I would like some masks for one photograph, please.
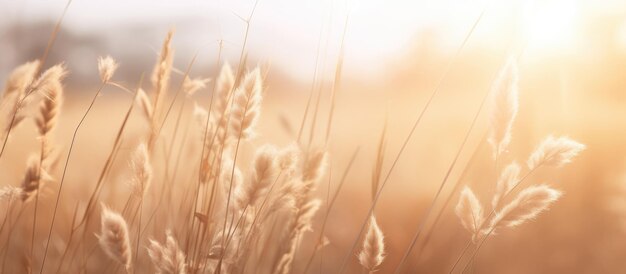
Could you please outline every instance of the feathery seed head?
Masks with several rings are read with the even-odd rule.
[[[49,68],[38,78],[33,83],[32,87],[33,92],[41,93],[45,95],[50,89],[54,88],[62,82],[63,78],[67,75],[67,71],[64,64],[61,63],[56,65]]]
[[[473,192],[469,187],[465,186],[461,193],[458,204],[455,209],[455,213],[459,218],[464,228],[472,234],[472,241],[476,242],[479,237],[481,232],[480,229],[484,220],[484,216],[482,206],[480,202]]]
[[[185,261],[185,254],[180,248],[177,242],[170,231],[166,231],[166,240],[164,244],[161,244],[154,240],[149,240],[149,245],[147,248],[149,256],[156,269],[156,273],[161,274],[187,274],[187,265]]]
[[[511,58],[500,74],[494,85],[492,93],[492,104],[493,109],[490,116],[491,120],[491,129],[488,141],[492,145],[495,157],[504,152],[511,140],[511,131],[513,123],[518,111],[518,78],[517,65],[514,58]]]
[[[25,63],[19,66],[12,71],[7,80],[5,88],[3,97],[5,98],[9,95],[14,93],[21,94],[25,91],[29,84],[33,82],[35,75],[40,64],[39,60],[29,62]]]
[[[193,78],[193,79],[186,76],[183,85],[183,89],[187,95],[191,96],[195,94],[198,90],[205,88],[206,86],[210,81],[211,80],[207,78],[205,79],[197,78]]]
[[[131,164],[132,165],[133,173],[132,181],[133,194],[141,198],[144,197],[150,185],[152,177],[152,167],[150,163],[148,148],[146,143],[141,143],[134,152]]]
[[[97,236],[101,247],[108,256],[125,266],[127,270],[131,268],[132,264],[132,254],[130,244],[129,234],[127,224],[123,217],[119,214],[110,210],[105,206],[103,205],[101,220],[101,234]]]
[[[98,69],[101,81],[106,83],[107,82],[111,79],[118,67],[118,63],[110,56],[105,56],[107,57],[99,57],[98,62]]]
[[[542,165],[549,166],[560,167],[571,162],[573,158],[586,148],[586,146],[566,137],[562,137],[556,138],[552,136],[548,136],[535,150],[531,155],[527,161],[528,167],[532,170]]]
[[[548,209],[549,206],[561,197],[562,193],[545,185],[538,185],[529,187],[521,191],[516,198],[507,205],[502,208],[491,221],[489,228],[495,230],[504,227],[514,227],[534,218],[542,212]]]
[[[375,271],[382,263],[385,257],[385,250],[384,236],[374,216],[371,216],[370,219],[367,232],[363,241],[363,246],[361,251],[358,256],[359,263],[367,270],[371,272]]]
[[[508,194],[508,192],[512,190],[519,181],[519,176],[521,168],[520,165],[514,162],[505,167],[497,181],[495,194],[492,200],[492,204],[493,208],[498,208],[502,197]]]

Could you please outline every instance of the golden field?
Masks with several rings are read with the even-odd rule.
[[[86,6],[72,2],[62,18],[64,2],[56,2],[55,20],[35,28],[7,26],[2,43],[16,52],[2,66],[1,140],[7,144],[0,153],[1,199],[0,255],[3,273],[525,273],[621,273],[626,267],[620,255],[626,250],[626,146],[626,96],[622,73],[626,60],[626,45],[621,41],[626,24],[624,13],[592,11],[590,2],[579,1],[575,37],[527,35],[515,22],[532,23],[552,4],[537,4],[535,16],[523,17],[514,0],[508,10],[490,2],[467,17],[446,47],[435,39],[447,36],[446,28],[417,32],[405,47],[374,62],[359,55],[350,34],[360,32],[358,9],[329,19],[313,37],[314,48],[301,49],[309,61],[295,68],[284,64],[301,60],[287,54],[296,49],[260,50],[267,43],[300,39],[294,35],[255,35],[255,30],[277,27],[266,21],[281,4],[260,2],[240,2],[244,8],[222,16],[236,18],[238,38],[188,45],[197,31],[191,25],[143,27],[157,34],[154,39],[125,41],[119,58],[100,43],[119,36],[104,33],[96,43],[71,30],[72,16]],[[11,127],[13,117],[23,117],[20,123]],[[37,59],[21,71],[13,69]],[[554,14],[552,23],[564,19]]]

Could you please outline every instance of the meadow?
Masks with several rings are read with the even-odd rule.
[[[620,69],[626,62],[626,53],[608,50],[605,56],[586,55],[534,56],[525,40],[492,50],[473,46],[476,29],[485,23],[480,13],[447,55],[420,59],[423,55],[400,57],[374,84],[345,72],[350,53],[345,51],[343,38],[350,33],[347,18],[336,56],[323,58],[330,68],[316,65],[308,82],[289,79],[288,73],[254,56],[247,40],[254,32],[256,2],[251,3],[251,14],[241,18],[245,28],[236,47],[220,39],[210,51],[210,65],[197,69],[201,51],[180,58],[174,43],[187,29],[158,28],[162,34],[151,65],[124,76],[125,67],[144,63],[99,52],[97,58],[83,60],[93,73],[89,78],[75,79],[83,69],[63,60],[62,33],[65,13],[72,10],[72,1],[50,29],[48,41],[38,47],[44,49],[8,70],[0,96],[0,249],[1,273],[618,273],[626,268],[621,256],[626,249],[624,238],[626,209],[626,170],[623,141],[626,131],[624,86]]]

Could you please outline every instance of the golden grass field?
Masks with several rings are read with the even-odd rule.
[[[285,68],[275,68],[270,61],[255,58],[245,42],[254,25],[253,17],[265,15],[250,13],[241,44],[227,46],[240,54],[222,54],[223,47],[212,47],[209,69],[198,69],[190,58],[179,58],[175,40],[188,29],[157,28],[162,37],[151,64],[137,72],[122,74],[135,60],[118,59],[107,52],[97,52],[100,57],[84,61],[93,73],[89,79],[75,79],[80,69],[62,61],[63,17],[49,27],[50,43],[35,46],[44,49],[6,69],[0,101],[0,237],[0,273],[623,273],[626,269],[622,255],[626,249],[626,146],[626,100],[622,70],[626,61],[626,52],[613,48],[606,39],[595,41],[596,51],[548,55],[529,50],[513,36],[512,46],[481,48],[473,38],[475,28],[469,28],[451,53],[424,57],[424,52],[405,54],[387,61],[388,70],[377,81],[345,71],[344,62],[351,62],[340,39],[338,56],[327,57],[332,69],[322,68],[327,77],[316,76],[305,81],[290,77]],[[474,26],[485,24],[479,16]]]

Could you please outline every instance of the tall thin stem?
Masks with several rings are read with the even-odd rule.
[[[39,274],[43,273],[45,266],[46,259],[53,228],[55,223],[56,217],[57,212],[61,194],[64,183],[68,165],[74,146],[77,134],[87,116],[91,110],[100,94],[107,82],[103,81],[95,94],[90,102],[89,106],[76,127],[72,136],[72,137],[67,157],[64,165],[63,172],[61,178],[53,212],[52,221],[49,230],[45,248],[44,255],[41,268]]]

